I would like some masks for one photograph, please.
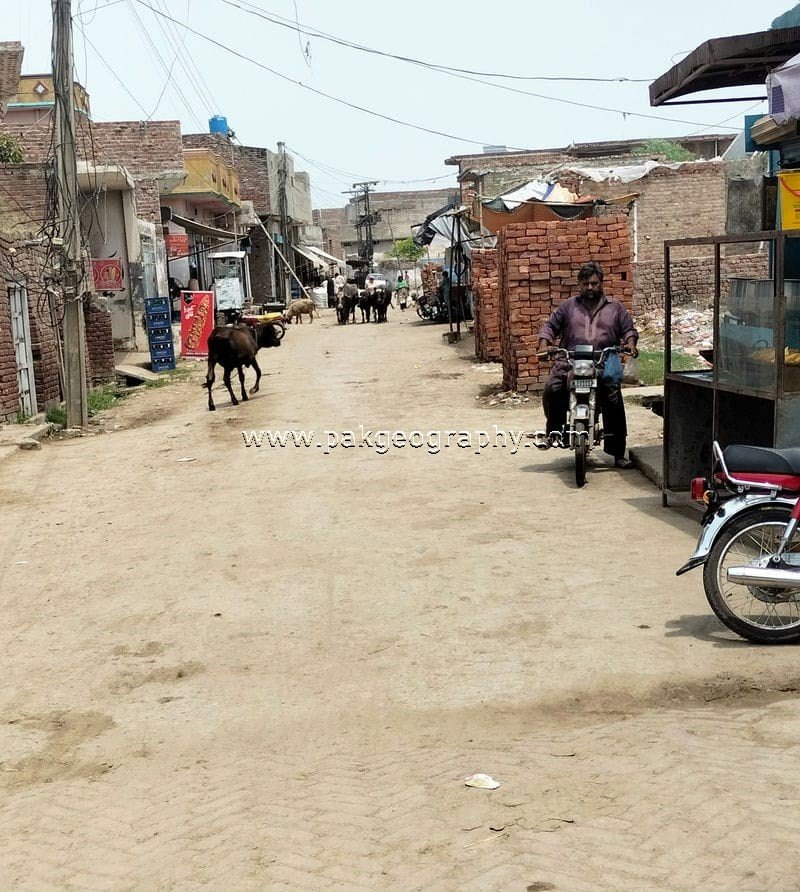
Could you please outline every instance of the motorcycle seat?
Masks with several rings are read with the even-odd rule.
[[[722,453],[729,472],[794,475],[800,475],[800,448],[774,449],[770,448],[741,445],[733,445],[726,448]]]

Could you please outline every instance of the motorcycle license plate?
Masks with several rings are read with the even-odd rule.
[[[592,379],[580,380],[582,379],[574,379],[574,389],[576,393],[587,393],[591,392],[592,386]]]

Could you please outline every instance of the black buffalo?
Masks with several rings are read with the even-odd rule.
[[[212,390],[215,379],[215,364],[221,365],[224,371],[223,381],[230,394],[232,405],[239,405],[231,385],[231,374],[234,368],[238,370],[242,400],[247,402],[248,398],[244,385],[244,367],[252,366],[256,372],[256,382],[249,392],[254,395],[259,389],[261,371],[255,357],[259,349],[280,346],[281,342],[275,327],[270,324],[254,326],[243,324],[230,326],[219,326],[214,329],[208,339],[208,369],[204,385],[208,390],[208,409],[214,411],[215,407],[212,397]]]

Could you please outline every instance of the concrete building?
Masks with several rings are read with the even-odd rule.
[[[285,265],[261,227],[261,222],[279,248],[304,282],[312,279],[314,274],[323,264],[319,258],[312,260],[313,252],[292,251],[290,256],[284,249],[280,228],[281,165],[285,162],[286,211],[292,244],[301,250],[307,246],[323,248],[322,231],[312,218],[310,177],[307,173],[296,170],[293,157],[288,154],[284,156],[263,147],[241,146],[232,135],[209,133],[184,135],[185,146],[212,148],[222,156],[231,158],[239,177],[242,203],[252,203],[254,218],[249,229],[250,251],[249,263],[253,300],[260,304],[281,303],[291,295],[291,283],[287,281]]]

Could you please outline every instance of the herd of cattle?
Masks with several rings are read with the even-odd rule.
[[[339,324],[356,323],[356,309],[360,310],[362,324],[372,321],[380,323],[387,321],[387,309],[391,301],[391,294],[380,287],[371,293],[366,291],[359,292],[358,286],[349,282],[340,292],[337,298],[336,309],[337,317]]]

